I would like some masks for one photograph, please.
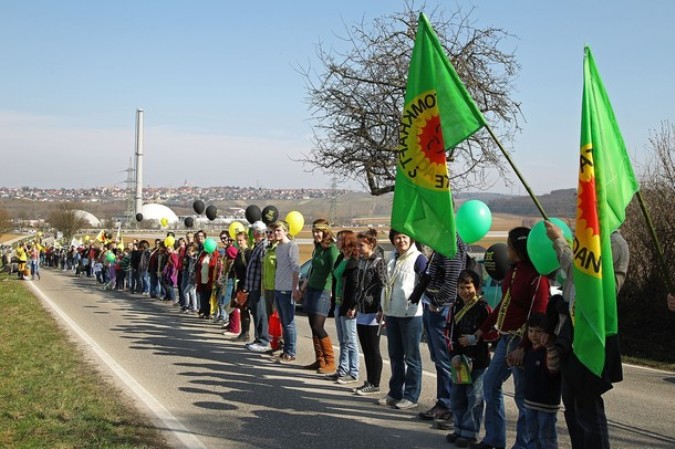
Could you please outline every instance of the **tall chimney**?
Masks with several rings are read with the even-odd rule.
[[[143,205],[142,187],[143,183],[143,109],[137,109],[136,114],[136,147],[135,154],[136,158],[135,177],[135,181],[136,185],[135,190],[135,214],[140,213]]]

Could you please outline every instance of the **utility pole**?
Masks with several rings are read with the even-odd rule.
[[[331,179],[331,193],[328,218],[330,224],[335,226],[337,217],[337,178],[334,174]]]

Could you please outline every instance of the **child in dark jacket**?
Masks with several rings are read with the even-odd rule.
[[[550,333],[547,316],[541,313],[533,313],[527,321],[527,334],[530,344],[526,345],[524,358],[525,380],[525,397],[524,401],[528,432],[537,449],[554,449],[558,447],[556,430],[557,414],[560,407],[561,393],[560,360],[558,350],[554,344],[554,338]]]
[[[450,340],[449,353],[453,373],[457,373],[463,362],[468,362],[470,373],[470,379],[463,379],[463,383],[459,383],[458,376],[452,375],[454,382],[451,391],[450,400],[454,423],[454,432],[446,436],[447,441],[453,443],[458,447],[468,447],[471,443],[475,443],[480,429],[484,406],[483,395],[483,377],[490,360],[487,343],[482,339],[478,341],[474,334],[488,317],[490,310],[489,305],[480,298],[480,288],[481,282],[478,274],[470,270],[464,270],[459,273],[457,284],[458,295],[461,300],[456,301],[452,308],[451,320],[448,324]]]

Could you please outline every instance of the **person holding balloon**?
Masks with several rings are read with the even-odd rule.
[[[219,254],[216,250],[217,244],[212,238],[206,238],[206,234],[202,231],[197,232],[197,241],[203,239],[202,249],[198,257],[196,271],[196,287],[200,302],[199,317],[205,319],[210,318],[210,300],[220,268],[220,263]]]
[[[519,412],[518,416],[516,440],[512,448],[525,449],[530,447],[531,442],[527,429],[524,402],[524,373],[521,367],[522,362],[514,361],[512,366],[507,360],[511,349],[517,348],[522,338],[526,322],[531,313],[544,313],[549,299],[549,281],[547,277],[539,274],[533,265],[527,250],[527,242],[530,229],[525,227],[517,227],[509,231],[507,241],[507,249],[511,267],[507,272],[502,285],[502,298],[497,306],[474,334],[477,339],[481,339],[495,329],[499,335],[493,356],[483,380],[483,390],[485,402],[485,435],[480,443],[472,444],[472,448],[483,449],[502,448],[506,446],[506,425],[502,384],[513,374],[515,391],[514,398]]]
[[[316,219],[312,225],[312,233],[314,241],[314,249],[312,255],[311,270],[306,281],[300,288],[303,295],[303,310],[307,314],[311,330],[315,355],[315,361],[303,368],[315,370],[321,374],[330,374],[335,372],[335,362],[332,342],[324,327],[331,305],[332,279],[332,270],[339,253],[334,241],[333,233],[326,219]]]
[[[176,293],[177,287],[179,264],[178,255],[174,247],[175,241],[173,243],[168,236],[165,240],[166,250],[166,263],[162,271],[163,278],[166,292],[166,299],[164,300],[174,302],[177,306],[178,300]]]
[[[555,329],[556,333],[555,346],[559,349],[561,361],[562,399],[564,406],[564,415],[573,449],[610,448],[607,420],[602,395],[613,387],[613,383],[623,381],[623,375],[618,334],[605,336],[605,361],[601,376],[596,375],[580,362],[572,347],[574,336],[574,322],[571,316],[577,298],[573,280],[574,267],[574,254],[569,242],[572,237],[571,232],[553,220],[543,222],[546,235],[550,240],[564,276],[562,299],[556,302],[559,322]],[[618,230],[610,234],[611,248],[616,294],[621,290],[627,273],[630,256],[628,244]]]

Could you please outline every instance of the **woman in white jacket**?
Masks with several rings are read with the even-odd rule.
[[[395,248],[387,263],[387,281],[383,309],[385,314],[389,356],[392,374],[389,384],[388,395],[377,402],[381,405],[393,406],[399,409],[408,409],[416,407],[421,392],[422,380],[422,365],[420,351],[420,344],[423,331],[422,310],[422,302],[414,304],[408,301],[417,281],[417,276],[425,270],[428,259],[417,249],[413,240],[408,236],[392,229],[388,235]]]

